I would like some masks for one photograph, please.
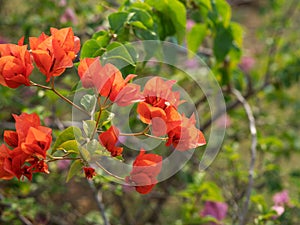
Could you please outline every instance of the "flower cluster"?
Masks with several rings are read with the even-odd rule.
[[[172,90],[175,81],[166,81],[158,77],[154,77],[148,80],[142,92],[140,86],[129,82],[138,75],[131,74],[123,78],[121,72],[113,65],[109,63],[104,65],[101,64],[99,57],[94,58],[86,58],[80,61],[78,72],[83,87],[88,89],[93,88],[97,95],[104,97],[119,106],[126,106],[138,102],[137,108],[137,112],[141,121],[151,127],[152,135],[166,140],[166,146],[173,145],[175,150],[184,151],[204,145],[206,142],[203,133],[195,127],[196,122],[194,114],[189,118],[178,112],[178,106],[184,102],[180,98],[180,93]],[[140,154],[133,163],[133,168],[130,174],[126,179],[127,182],[135,186],[137,191],[143,194],[148,193],[154,186],[157,182],[156,177],[160,173],[162,157],[155,154],[146,154],[142,149]],[[122,147],[117,146],[118,137],[122,135],[117,127],[111,126],[108,130],[104,131],[99,134],[99,141],[110,153],[112,157],[121,156],[123,151]]]
[[[7,145],[3,144],[0,147],[0,179],[11,179],[16,176],[19,180],[22,176],[26,176],[30,181],[32,177],[32,173],[38,172],[49,173],[47,165],[45,161],[46,157],[46,152],[50,147],[52,140],[52,135],[51,137],[52,129],[42,126],[41,126],[39,117],[35,114],[30,114],[22,113],[20,116],[14,115],[13,116],[16,122],[16,131],[4,131],[4,140]]]
[[[73,34],[71,27],[62,29],[50,28],[50,36],[43,33],[38,37],[29,37],[30,51],[27,45],[23,45],[24,38],[20,39],[18,45],[10,44],[0,44],[0,84],[14,89],[22,85],[35,86],[52,91],[68,103],[90,116],[97,112],[99,116],[95,116],[95,127],[87,139],[86,143],[93,139],[97,133],[99,142],[110,154],[112,158],[122,156],[123,148],[117,144],[119,137],[128,135],[133,136],[143,135],[160,139],[168,146],[172,145],[175,150],[184,151],[204,145],[206,142],[203,134],[196,126],[196,122],[194,114],[189,118],[185,115],[179,113],[178,108],[184,101],[180,99],[180,93],[172,90],[175,81],[166,81],[158,77],[151,78],[142,89],[140,85],[130,82],[138,75],[130,74],[124,77],[119,69],[109,63],[103,64],[99,57],[81,59],[78,65],[78,75],[84,88],[94,90],[97,106],[91,111],[81,107],[65,97],[56,90],[54,84],[54,78],[61,75],[66,69],[73,66],[73,61],[80,50],[80,39]],[[40,121],[37,114],[23,114],[19,116],[14,115],[16,122],[16,131],[5,131],[4,138],[6,145],[0,146],[0,179],[10,179],[15,176],[19,179],[24,176],[31,180],[33,172],[41,172],[48,173],[48,168],[46,162],[46,152],[49,148],[52,140],[51,129],[40,125]],[[148,153],[142,149],[134,161],[132,170],[128,176],[124,179],[127,184],[134,186],[139,193],[145,194],[150,192],[157,182],[157,177],[161,171],[163,157],[157,154]],[[100,125],[101,113],[113,104],[122,107],[137,103],[137,114],[141,122],[147,125],[146,130],[136,133],[124,134],[115,126],[105,127],[105,129]],[[39,85],[29,79],[35,65],[46,78],[46,83],[51,81],[50,86]],[[79,154],[77,158],[82,165],[83,171],[88,179],[92,178],[96,173],[95,169],[89,166],[86,158]],[[68,157],[56,157],[51,156],[49,161],[64,160]],[[86,148],[85,143],[78,148]]]
[[[74,36],[73,32],[71,28],[64,28],[59,30],[51,27],[51,37],[43,33],[38,37],[30,37],[29,40],[31,50],[27,50],[27,45],[23,45],[24,38],[21,38],[18,45],[12,44],[0,44],[0,84],[12,88],[16,88],[22,85],[31,86],[29,76],[30,76],[34,67],[31,59],[31,55],[36,65],[42,74],[44,74],[47,78],[48,83],[52,77],[61,75],[65,70],[65,69],[73,66],[73,61],[80,49],[80,41],[78,37]]]
[[[157,182],[156,178],[160,172],[161,171],[162,163],[162,157],[156,154],[146,154],[144,149],[141,149],[140,154],[138,155],[133,163],[133,168],[130,174],[130,175],[125,178],[126,182],[133,185],[139,193],[146,194],[150,192]]]
[[[284,190],[280,192],[278,192],[273,196],[273,200],[274,204],[272,207],[272,211],[273,209],[276,213],[278,215],[274,216],[274,220],[275,219],[280,216],[285,212],[285,207],[291,207],[291,204],[288,192],[288,190]]]
[[[200,212],[200,216],[203,217],[211,217],[215,219],[218,223],[216,222],[212,222],[206,224],[208,225],[219,225],[224,224],[220,222],[226,217],[228,206],[226,203],[222,202],[210,201],[206,201],[205,204],[204,209]]]
[[[143,92],[145,99],[144,101],[138,104],[137,111],[141,119],[144,123],[152,125],[152,133],[157,136],[168,135],[168,140],[166,144],[168,147],[172,144],[175,149],[180,151],[184,151],[198,147],[206,144],[206,142],[203,133],[195,127],[196,121],[193,114],[189,119],[183,114],[181,115],[177,110],[179,105],[185,101],[180,100],[180,92],[172,92],[172,87],[175,81],[165,81],[159,77],[154,77],[145,84]]]

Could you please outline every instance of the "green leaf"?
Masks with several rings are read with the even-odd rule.
[[[105,125],[107,124],[114,118],[115,114],[106,110],[102,110],[100,118],[98,125],[99,129],[100,128]],[[95,116],[94,117],[96,121],[99,115],[99,112],[95,113]]]
[[[199,47],[203,41],[206,35],[206,24],[195,24],[187,35],[187,43],[188,49],[192,51],[194,53],[196,53]]]
[[[102,46],[107,46],[111,38],[108,32],[106,31],[100,30],[102,31],[99,31],[93,34],[92,39],[98,40],[97,41],[97,43]]]
[[[130,8],[142,9],[143,10],[148,12],[149,13],[153,12],[152,11],[152,10],[151,6],[147,4],[144,2],[134,2],[130,4],[132,5],[131,6]]]
[[[138,22],[142,24],[145,28],[146,29],[153,29],[153,20],[151,15],[146,11],[142,9],[136,8],[131,7],[128,11],[134,13],[132,17],[130,18],[131,24],[134,22]]]
[[[178,42],[182,43],[183,40],[185,35],[186,25],[186,9],[184,5],[180,1],[176,0],[147,0],[146,3],[147,3],[160,12],[161,12],[161,14],[170,19],[175,29]],[[166,20],[165,19],[161,22],[162,26]]]
[[[85,148],[80,148],[80,153],[83,160],[87,162],[90,161],[91,158],[90,155],[89,151]]]
[[[75,160],[71,165],[69,170],[68,173],[66,180],[67,183],[73,176],[74,176],[79,173],[82,169],[82,164],[80,160]]]
[[[230,23],[230,28],[233,38],[232,47],[229,53],[230,58],[232,67],[236,67],[239,63],[240,59],[242,55],[243,36],[243,30],[241,26],[239,24],[235,23],[231,22],[233,23]]]
[[[126,22],[128,22],[129,17],[129,13],[127,12],[115,12],[117,13],[113,13],[108,16],[108,20],[111,28],[113,30],[117,33],[123,27]]]
[[[95,139],[93,139],[87,143],[86,148],[88,151],[88,152],[92,153],[101,152],[105,152],[106,154],[107,150],[101,145],[100,145],[99,141]]]
[[[158,40],[158,36],[157,35],[154,31],[142,29],[140,29],[137,27],[133,29],[134,33],[139,39],[146,40]]]
[[[222,26],[218,26],[217,32],[215,38],[214,37],[214,42],[213,51],[216,58],[218,62],[223,62],[226,56],[229,52],[232,46],[233,40],[231,29],[227,28],[225,28]]]
[[[132,26],[140,29],[147,30],[147,28],[142,22],[138,21],[134,21],[130,22],[130,26],[131,24]]]
[[[74,153],[78,154],[79,152],[79,148],[80,144],[75,140],[69,140],[64,142],[56,148],[56,150],[60,150],[65,151],[69,153]]]
[[[102,42],[94,39],[89,39],[91,40],[87,40],[83,45],[81,50],[80,57],[81,59],[89,57],[94,57],[101,56],[105,51],[105,49],[106,45],[102,45]]]
[[[224,0],[213,0],[215,1],[211,1],[212,5],[212,9],[213,9],[209,15],[209,16],[215,25],[222,23],[224,27],[228,27],[230,23],[231,17],[231,8],[229,4]]]
[[[196,5],[200,7],[204,8],[208,10],[211,10],[212,8],[211,4],[211,0],[195,0]]]
[[[114,42],[107,46],[107,52],[103,55],[102,59],[107,63],[111,63],[121,70],[121,71],[124,77],[130,73],[134,73],[135,71],[137,56],[137,54],[135,50],[131,44],[128,44],[124,45],[118,42]]]
[[[52,155],[57,149],[57,148],[65,142],[69,141],[70,140],[80,140],[82,137],[82,133],[80,129],[81,128],[71,126],[71,127],[66,128],[65,130],[61,132],[57,138],[55,143],[54,144],[52,148]]]
[[[87,137],[92,138],[93,138],[92,136],[96,126],[96,121],[92,120],[87,120],[83,121],[83,129]]]
[[[200,191],[203,192],[202,200],[211,201],[218,201],[222,202],[223,200],[223,198],[222,193],[220,189],[215,183],[211,182],[205,182],[201,184]]]
[[[87,94],[83,96],[80,102],[81,105],[84,106],[84,107],[87,111],[92,112],[94,110],[97,100],[95,96],[96,95],[93,95]]]

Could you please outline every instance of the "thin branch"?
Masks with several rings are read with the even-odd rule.
[[[52,87],[50,87],[38,84],[31,81],[31,85],[34,86],[39,87],[43,89],[48,90],[53,92],[63,100],[74,107],[75,108],[84,113],[88,115],[89,116],[91,116],[89,112],[88,112],[84,109],[77,105],[73,102],[67,98],[57,91],[54,87],[54,83],[52,81]]]
[[[256,157],[257,137],[257,132],[255,123],[255,119],[253,115],[253,113],[250,106],[247,101],[238,90],[234,89],[233,88],[232,92],[236,97],[237,99],[243,106],[247,115],[249,122],[249,127],[251,135],[251,158],[250,162],[248,179],[248,183],[246,191],[246,197],[239,220],[239,225],[243,225],[246,224],[246,217],[248,212],[251,194],[252,188],[253,188],[254,178],[254,173]]]
[[[114,174],[113,174],[101,165],[100,163],[96,162],[95,162],[99,168],[100,168],[104,171],[109,175],[119,180],[124,181],[125,181],[125,179]]]
[[[93,181],[89,180],[88,181],[89,185],[92,191],[93,191],[94,197],[96,201],[98,207],[100,211],[104,224],[105,225],[110,225],[109,221],[106,215],[104,205],[102,202],[101,194],[99,190],[98,191]]]

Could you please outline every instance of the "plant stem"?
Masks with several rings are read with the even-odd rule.
[[[91,116],[89,112],[88,112],[84,109],[77,105],[67,98],[60,93],[54,88],[54,83],[52,79],[52,83],[51,85],[52,87],[45,86],[40,84],[35,83],[31,81],[31,86],[34,86],[42,88],[42,89],[49,90],[53,92],[63,100],[73,106],[73,107],[86,114],[89,116]]]
[[[99,112],[98,116],[96,120],[96,124],[94,129],[90,138],[92,139],[94,136],[97,130],[97,128],[99,124],[102,112],[102,109],[100,101],[100,95],[98,95],[97,99],[99,106]]]
[[[77,157],[78,158],[70,157],[55,157],[51,156],[50,158],[52,158],[46,161],[47,162],[51,162],[61,160],[76,160],[80,159],[81,161],[81,158]]]
[[[125,179],[114,174],[113,174],[102,166],[100,163],[96,162],[95,162],[99,168],[100,168],[104,171],[109,175],[119,180],[125,181]]]
[[[249,169],[248,181],[248,185],[246,191],[246,197],[243,208],[242,208],[239,220],[239,225],[243,225],[246,224],[246,217],[248,212],[251,194],[253,186],[254,180],[254,173],[256,157],[257,137],[257,132],[255,123],[255,119],[254,117],[250,106],[246,100],[238,90],[234,89],[233,88],[232,93],[235,95],[237,99],[243,106],[247,115],[249,122],[249,127],[252,139],[251,142],[251,157]]]

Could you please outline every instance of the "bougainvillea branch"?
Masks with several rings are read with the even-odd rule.
[[[257,132],[255,120],[252,110],[249,104],[239,91],[233,88],[232,92],[240,102],[243,106],[248,118],[249,122],[249,128],[251,135],[251,146],[250,150],[251,154],[250,166],[249,167],[248,184],[246,189],[246,193],[244,205],[243,205],[241,213],[240,212],[239,224],[242,225],[246,224],[246,218],[248,211],[252,189],[253,188],[254,178],[255,165],[256,157],[257,137]]]
[[[186,101],[180,97],[180,93],[172,90],[176,81],[172,80],[167,81],[157,76],[153,77],[146,82],[143,91],[141,86],[132,82],[138,75],[130,74],[124,76],[118,68],[110,63],[103,64],[98,57],[81,59],[78,66],[78,75],[83,87],[87,90],[93,91],[94,95],[83,96],[81,103],[83,108],[61,94],[55,87],[55,77],[62,75],[67,68],[73,67],[73,61],[80,49],[79,37],[75,37],[71,28],[60,29],[50,28],[50,36],[43,33],[38,37],[29,37],[30,51],[23,44],[23,39],[19,40],[19,45],[5,44],[0,45],[0,59],[3,65],[3,71],[0,75],[1,84],[8,87],[15,88],[21,85],[38,87],[54,93],[60,98],[78,110],[89,116],[90,120],[82,121],[82,129],[75,127],[68,127],[57,136],[54,144],[52,141],[51,128],[41,126],[39,117],[35,114],[28,114],[14,115],[16,122],[16,131],[5,131],[4,136],[5,143],[0,148],[0,178],[5,179],[20,178],[26,177],[31,181],[33,173],[39,172],[49,173],[47,163],[63,160],[68,160],[72,161],[67,179],[68,180],[78,171],[82,171],[87,179],[92,179],[96,174],[96,170],[89,165],[91,157],[99,157],[108,153],[113,157],[124,158],[124,148],[119,143],[119,136],[144,136],[165,141],[165,146],[170,146],[179,151],[185,151],[207,144],[203,134],[195,125],[196,121],[193,113],[189,118],[184,114],[179,114],[178,107]],[[139,155],[134,160],[130,174],[124,178],[110,172],[96,160],[96,165],[108,174],[113,177],[135,187],[137,192],[144,194],[149,193],[157,183],[157,178],[162,168],[163,157],[158,154],[148,153],[142,148]],[[131,133],[123,133],[105,116],[110,115],[109,109],[114,104],[121,107],[137,104],[136,116],[146,127],[141,132]],[[34,64],[45,77],[50,86],[41,85],[30,80],[30,75],[33,69]],[[23,66],[18,66],[10,62],[16,59]],[[52,152],[47,152],[50,147],[52,143]],[[91,156],[91,152],[95,152],[96,156]],[[55,152],[60,152],[57,156]]]

